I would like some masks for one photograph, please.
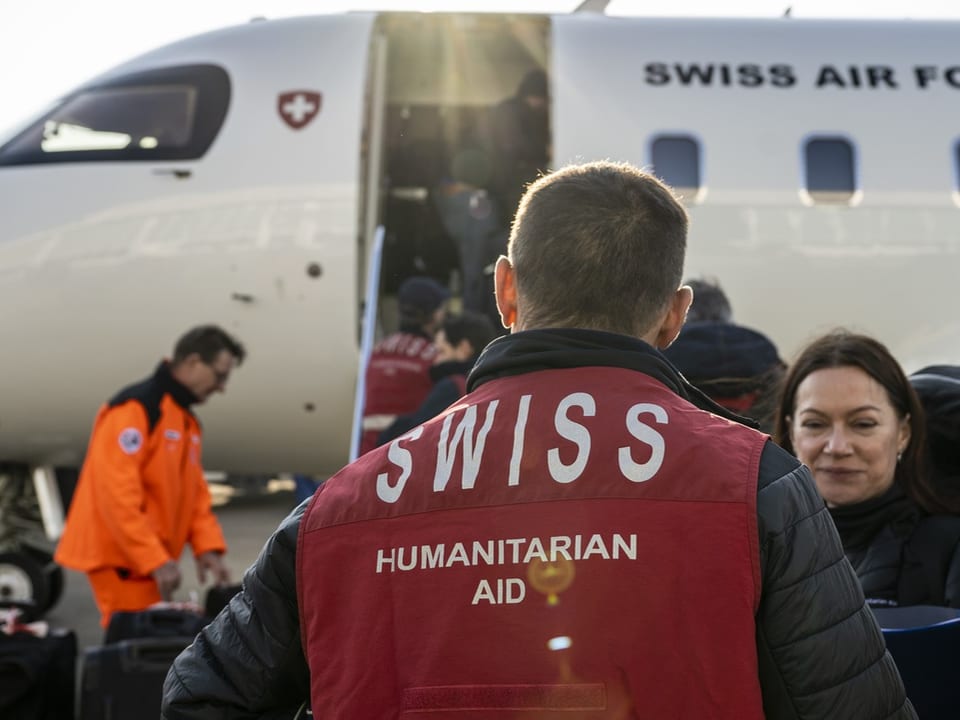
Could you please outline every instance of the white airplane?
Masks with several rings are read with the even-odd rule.
[[[378,236],[396,239],[397,257],[406,262],[432,179],[409,151],[421,141],[441,141],[455,153],[472,123],[513,91],[526,71],[543,67],[549,75],[553,166],[605,157],[647,166],[683,192],[692,216],[686,276],[716,276],[731,297],[738,321],[770,334],[787,360],[812,335],[841,324],[885,341],[908,370],[960,357],[955,278],[960,267],[958,22],[654,19],[578,13],[559,16],[477,14],[353,13],[256,22],[183,40],[131,60],[88,82],[0,141],[0,283],[5,295],[0,363],[0,462],[24,479],[34,472],[50,535],[57,535],[55,499],[45,499],[54,468],[80,465],[95,409],[123,384],[145,374],[185,327],[205,320],[220,323],[247,344],[249,356],[224,397],[203,408],[206,467],[220,471],[331,473],[348,461],[363,344],[389,324],[389,299],[377,294]],[[422,248],[417,252],[430,271],[454,270]],[[383,286],[390,295],[397,282],[387,260]]]

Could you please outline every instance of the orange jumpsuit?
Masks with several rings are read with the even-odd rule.
[[[196,556],[209,551],[225,552],[226,546],[220,525],[211,509],[211,500],[201,465],[201,429],[189,406],[196,398],[170,375],[167,365],[163,363],[152,377],[126,389],[101,408],[96,418],[86,456],[55,557],[59,564],[87,573],[101,614],[101,623],[106,626],[114,610],[141,610],[162,599],[150,573],[170,559],[178,560],[188,541]]]

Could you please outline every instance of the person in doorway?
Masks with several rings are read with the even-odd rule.
[[[483,349],[496,335],[493,325],[485,316],[464,310],[461,314],[447,317],[435,337],[434,343],[437,353],[430,374],[434,384],[428,396],[414,412],[399,416],[379,437],[378,444],[385,444],[438,414],[465,394],[466,378]]]
[[[432,338],[443,321],[450,292],[430,277],[414,276],[404,281],[398,291],[400,322],[399,330],[380,341],[373,349],[367,365],[365,377],[365,401],[362,417],[359,456],[377,447],[378,436],[401,414],[414,411],[427,395],[432,385],[429,374],[436,352]]]
[[[492,271],[496,258],[505,251],[508,231],[504,226],[503,216],[496,199],[487,189],[491,178],[487,155],[475,148],[467,148],[457,154],[449,164],[448,171],[432,190],[433,199],[445,230],[457,247],[460,263],[463,309],[488,316],[492,323],[496,316]]]
[[[115,611],[140,611],[158,602],[171,600],[181,581],[179,558],[187,542],[193,547],[200,584],[210,575],[217,585],[229,584],[230,573],[222,558],[227,549],[222,530],[211,508],[211,500],[201,464],[201,427],[191,408],[225,389],[232,372],[245,358],[244,346],[219,327],[207,324],[190,329],[176,342],[172,359],[161,362],[151,377],[123,389],[98,411],[79,479],[54,559],[63,566],[87,573],[104,628]]]
[[[691,388],[660,353],[680,332],[692,293],[681,283],[688,216],[671,191],[656,178],[629,165],[598,162],[564,168],[533,183],[520,204],[507,255],[496,264],[497,303],[510,334],[489,344],[467,380],[468,395],[442,414],[344,468],[284,522],[249,573],[243,594],[175,660],[165,682],[162,715],[167,719],[249,717],[278,710],[306,689],[316,715],[335,719],[413,716],[492,717],[517,708],[558,716],[751,719],[814,718],[870,720],[916,717],[808,471],[797,460]]]
[[[493,108],[490,116],[488,145],[492,162],[492,192],[508,226],[513,218],[526,186],[547,169],[550,161],[549,93],[547,76],[544,70],[536,68],[527,72],[520,82],[514,95],[502,101]]]

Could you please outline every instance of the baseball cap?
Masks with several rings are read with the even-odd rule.
[[[401,308],[407,308],[423,312],[433,312],[449,299],[450,293],[445,287],[432,278],[421,276],[416,276],[407,279],[401,285],[398,291],[398,301]]]

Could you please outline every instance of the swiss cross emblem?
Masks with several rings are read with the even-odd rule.
[[[319,113],[322,102],[321,93],[307,90],[295,90],[282,93],[278,95],[277,106],[278,113],[285,123],[295,130],[305,127]]]

